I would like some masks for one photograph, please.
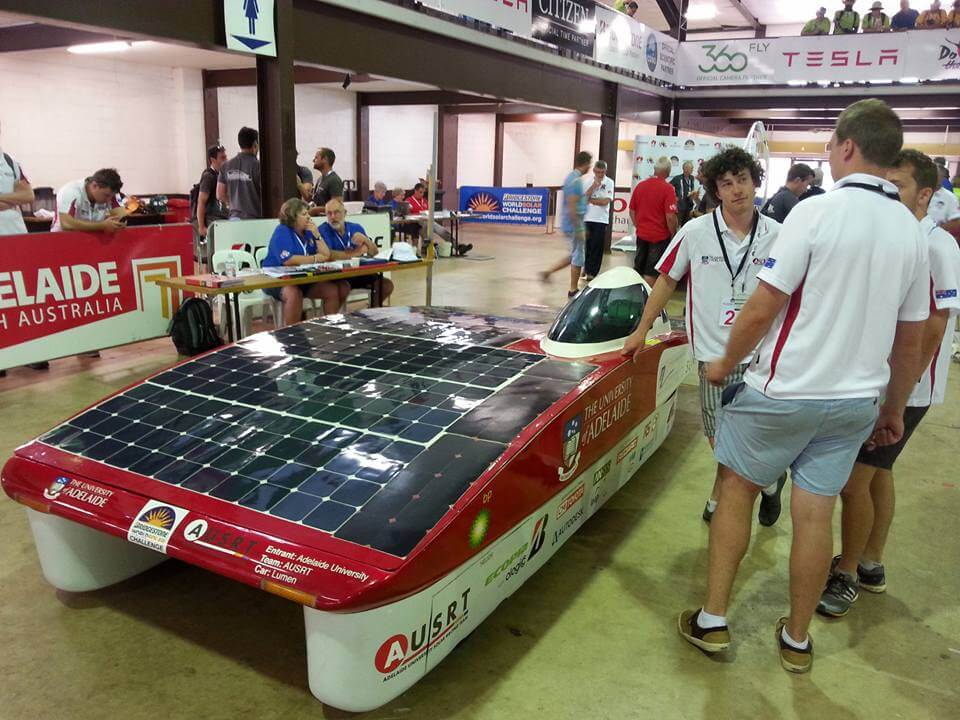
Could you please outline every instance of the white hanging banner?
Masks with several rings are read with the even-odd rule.
[[[496,26],[510,31],[519,36],[527,37],[531,36],[531,5],[533,0],[499,0],[479,2],[475,0],[439,0],[439,2],[427,3],[440,6],[443,11],[455,15],[460,15],[481,20]]]
[[[594,59],[600,63],[637,72],[670,83],[676,82],[677,41],[667,35],[658,32],[620,12],[598,5],[596,9],[596,38]]]
[[[224,18],[227,48],[248,53],[276,57],[277,53],[275,27],[274,0],[224,0]]]

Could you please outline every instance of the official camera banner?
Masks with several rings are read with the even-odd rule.
[[[597,4],[592,0],[533,0],[531,37],[556,46],[591,57],[594,56],[596,16]]]
[[[3,236],[4,259],[0,277],[0,370],[166,335],[169,322],[181,303],[180,293],[159,287],[150,280],[188,274],[193,270],[192,229],[189,225],[133,227],[111,235],[105,233],[67,232]]]
[[[546,225],[549,200],[549,190],[545,188],[507,187],[488,187],[466,186],[460,188],[460,211],[470,211],[474,216],[469,221],[503,224],[536,225]]]
[[[596,11],[596,38],[594,59],[600,63],[637,72],[671,84],[677,82],[676,71],[678,42],[667,35],[658,32],[624,14],[598,4]]]
[[[681,43],[679,84],[689,86],[712,85],[786,84],[793,82],[893,81],[913,78],[921,80],[960,79],[960,30],[924,30],[902,33],[868,34],[740,40],[716,40]]]

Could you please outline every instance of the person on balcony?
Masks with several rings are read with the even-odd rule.
[[[833,34],[853,34],[857,33],[860,25],[860,14],[853,10],[854,0],[844,0],[844,9],[836,12],[834,18],[834,27]]]
[[[873,2],[869,13],[864,16],[862,23],[862,31],[865,33],[872,33],[889,32],[891,29],[891,23],[890,19],[883,11],[882,2]]]
[[[915,28],[919,14],[919,12],[910,8],[909,0],[901,0],[900,5],[900,11],[893,16],[892,21],[892,29],[895,31],[911,30]]]
[[[829,35],[831,27],[830,22],[825,16],[826,12],[826,7],[820,7],[816,14],[816,17],[805,24],[801,32],[801,36],[812,36]]]
[[[924,11],[919,15],[916,26],[919,29],[938,29],[946,27],[948,20],[948,15],[946,11],[942,10],[940,0],[933,0],[928,10]]]

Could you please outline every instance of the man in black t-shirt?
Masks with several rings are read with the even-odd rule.
[[[226,150],[221,146],[215,145],[209,147],[207,153],[209,166],[203,171],[199,183],[196,212],[196,224],[198,235],[202,238],[206,237],[209,224],[218,219],[225,219],[228,214],[217,199],[216,190],[220,169],[227,160]]]
[[[328,148],[320,148],[317,152],[314,159],[314,168],[320,172],[321,176],[315,185],[313,195],[313,206],[310,211],[311,216],[324,216],[326,204],[333,199],[343,199],[343,181],[332,169],[336,159],[334,151]]]

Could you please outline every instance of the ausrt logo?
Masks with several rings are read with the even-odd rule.
[[[452,601],[445,610],[435,614],[429,624],[425,623],[408,634],[397,634],[387,639],[379,648],[374,659],[374,665],[379,672],[386,675],[409,665],[422,656],[425,651],[463,622],[468,614],[468,598],[471,588],[467,588],[462,594],[459,600]]]
[[[813,68],[828,67],[870,67],[888,65],[897,66],[900,62],[900,49],[888,49],[879,51],[875,54],[862,50],[853,51],[843,50],[836,50],[829,53],[825,51],[784,51],[783,55],[787,60],[787,67],[801,66]]]

